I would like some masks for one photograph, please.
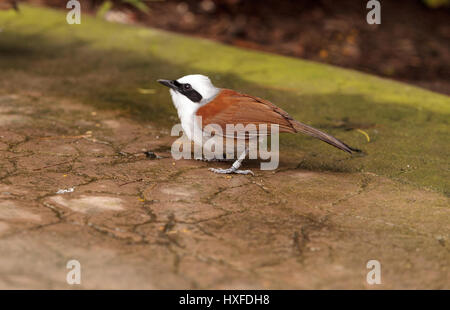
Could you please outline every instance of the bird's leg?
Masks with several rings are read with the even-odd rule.
[[[209,170],[215,173],[226,174],[234,174],[232,173],[239,174],[249,174],[254,175],[254,173],[250,170],[239,170],[242,164],[243,159],[244,160],[248,153],[248,149],[246,146],[245,150],[233,164],[230,168],[226,169],[217,168],[210,168]]]

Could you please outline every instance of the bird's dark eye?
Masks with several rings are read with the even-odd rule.
[[[186,83],[187,84],[179,84],[181,85],[177,87],[177,91],[182,94],[184,95],[192,101],[197,103],[201,101],[202,100],[202,96],[194,89],[193,88],[190,84]]]

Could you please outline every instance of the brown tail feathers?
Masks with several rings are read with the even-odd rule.
[[[303,133],[321,140],[337,148],[352,154],[352,152],[361,152],[361,150],[353,148],[349,146],[343,142],[339,140],[334,137],[323,132],[310,126],[303,124],[297,121],[295,121],[291,123],[293,123],[293,127],[299,132]]]

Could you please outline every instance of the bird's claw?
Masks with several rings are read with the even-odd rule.
[[[225,169],[217,168],[210,168],[209,170],[215,173],[222,174],[241,174],[246,175],[250,174],[254,176],[254,173],[250,170],[240,170],[232,168]]]

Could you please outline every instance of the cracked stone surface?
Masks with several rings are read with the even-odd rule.
[[[448,198],[442,194],[405,184],[371,173],[351,173],[302,170],[295,161],[284,160],[277,171],[258,171],[257,165],[249,163],[256,176],[226,176],[209,173],[208,167],[226,167],[228,163],[209,163],[192,160],[174,161],[166,150],[174,139],[166,131],[119,116],[113,111],[97,111],[87,106],[66,102],[64,109],[55,107],[53,98],[43,97],[38,100],[25,95],[2,94],[0,118],[0,288],[71,288],[66,282],[66,262],[77,258],[82,268],[82,288],[223,289],[239,288],[308,289],[366,288],[367,260],[376,259],[382,263],[382,288],[449,288],[449,225]],[[152,160],[144,155],[148,149],[164,158]]]
[[[65,12],[22,5],[20,14],[0,10],[0,222],[0,288],[148,288],[155,289],[264,288],[283,289],[386,288],[449,289],[449,208],[448,129],[449,97],[351,71],[227,46],[136,26],[130,27],[108,23],[86,16],[80,25],[67,25]],[[208,74],[217,86],[231,88],[271,100],[297,119],[329,132],[353,146],[363,149],[369,155],[350,157],[318,141],[299,135],[281,136],[280,167],[275,171],[260,171],[257,162],[245,162],[243,168],[254,170],[255,176],[212,174],[207,168],[228,168],[230,164],[189,160],[174,161],[168,152],[175,137],[170,137],[170,127],[178,121],[167,90],[154,81],[159,78],[174,78],[189,73]],[[81,286],[71,286],[66,283],[67,262],[74,259],[81,263]],[[374,259],[381,263],[381,286],[368,286],[366,262]],[[153,159],[145,156],[147,150],[161,157]]]

